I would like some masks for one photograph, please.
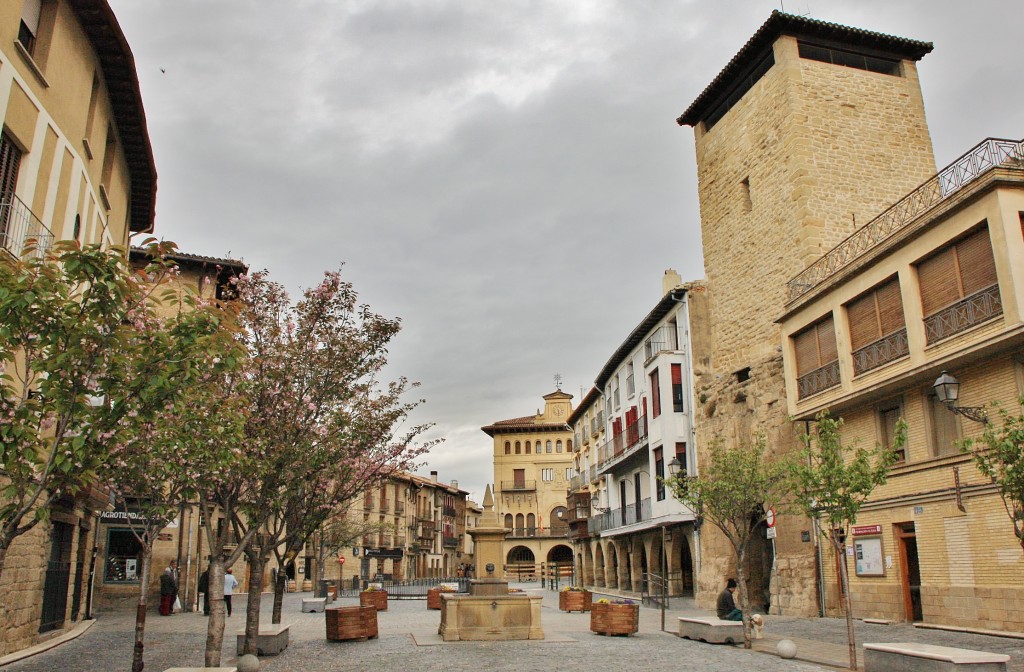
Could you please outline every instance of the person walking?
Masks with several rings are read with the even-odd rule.
[[[730,621],[743,621],[743,614],[741,610],[737,608],[733,595],[737,587],[736,579],[730,578],[727,581],[726,588],[718,595],[716,612],[719,619]]]
[[[228,616],[230,617],[232,613],[232,597],[235,589],[238,585],[237,579],[233,576],[233,572],[232,568],[227,568],[224,579],[224,599]]]
[[[177,564],[175,560],[171,560],[168,566],[163,572],[160,577],[160,591],[161,599],[159,609],[160,616],[170,616],[173,612],[173,606],[178,593],[177,572]]]
[[[205,616],[210,616],[209,585],[209,568],[207,568],[200,576],[198,580],[198,591],[203,593],[203,611]]]

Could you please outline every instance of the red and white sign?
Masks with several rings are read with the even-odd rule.
[[[882,532],[882,526],[878,524],[876,525],[872,525],[854,526],[852,532],[854,536],[861,536],[880,535]]]
[[[339,556],[337,559],[337,561],[338,563],[343,565],[345,563],[345,559],[343,556]]]
[[[770,507],[767,511],[765,520],[768,528],[772,528],[775,526],[776,518],[776,513],[773,507]]]

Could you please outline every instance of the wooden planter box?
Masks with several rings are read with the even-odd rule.
[[[386,611],[388,607],[388,592],[381,590],[365,591],[359,593],[360,605],[365,606],[373,606],[379,611]]]
[[[427,590],[427,608],[433,610],[441,610],[441,595],[442,591],[438,588]]]
[[[639,605],[635,604],[593,603],[591,609],[591,622],[590,627],[591,631],[605,635],[618,635],[627,636],[638,632]]]
[[[363,606],[337,607],[326,609],[325,613],[326,629],[326,637],[328,641],[343,641],[372,639],[378,636],[377,610],[373,605]]]
[[[582,612],[591,611],[592,605],[592,593],[589,591],[561,591],[559,594],[559,609],[567,612],[578,611]]]

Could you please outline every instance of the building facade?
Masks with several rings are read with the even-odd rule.
[[[927,43],[775,12],[676,121],[694,128],[705,269],[710,304],[711,347],[694,361],[698,447],[717,439],[730,443],[748,442],[763,432],[770,453],[785,453],[796,447],[803,426],[789,422],[779,318],[786,304],[786,282],[865,222],[936,173],[916,63],[933,48]],[[809,588],[818,584],[816,539],[809,521],[800,516],[780,516],[774,548],[762,539],[751,558],[749,592],[756,608],[769,607],[774,614],[811,615],[819,612],[819,596]],[[734,574],[732,550],[716,530],[705,528],[696,603],[710,608],[725,578]]]
[[[702,283],[683,284],[677,272],[665,272],[661,299],[609,358],[595,381],[594,393],[588,395],[569,419],[577,439],[579,461],[569,495],[570,520],[575,551],[585,585],[639,593],[650,591],[649,574],[667,581],[672,595],[692,595],[698,566],[699,533],[694,527],[694,513],[677,501],[664,483],[673,464],[681,474],[697,474],[693,412],[692,356],[694,344],[691,325],[706,321],[706,293]],[[585,527],[578,522],[580,513],[589,510]],[[595,419],[605,424],[602,432],[593,432]],[[591,442],[591,436],[605,436],[603,442]]]
[[[105,0],[14,0],[0,4],[0,218],[0,254],[20,255],[29,239],[42,251],[58,240],[127,245],[131,233],[152,230],[155,208],[156,174],[133,57],[118,23]],[[89,575],[94,570],[97,516],[109,503],[105,491],[91,487],[78,497],[61,499],[52,506],[47,520],[14,541],[0,583],[0,601],[7,607],[0,653],[17,650],[54,636],[85,615],[92,599]]]
[[[1002,422],[996,411],[963,410],[997,403],[1017,415],[1024,390],[1024,144],[1020,141],[987,139],[908,194],[789,281],[787,308],[781,319],[789,411],[797,421],[811,422],[823,408],[844,418],[843,443],[892,446],[897,420],[907,422],[908,438],[886,484],[872,494],[846,538],[854,556],[836,558],[828,548],[824,560],[824,610],[831,615],[841,610],[838,562],[847,562],[854,615],[1010,631],[1024,630],[1024,555],[995,484],[977,470],[972,456],[961,451],[958,440],[981,436],[985,421]],[[960,381],[958,404],[945,404],[933,385],[945,370]]]
[[[574,475],[573,458],[573,435],[567,421],[572,412],[570,395],[558,389],[544,397],[544,410],[534,415],[499,421],[481,428],[493,439],[495,512],[508,531],[503,547],[506,577],[524,580],[538,578],[549,570],[570,573],[573,565],[573,553],[568,541],[568,516],[566,506],[566,492]]]

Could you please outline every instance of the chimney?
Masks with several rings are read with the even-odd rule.
[[[436,471],[432,471],[431,470],[430,475],[432,481],[437,482],[438,478],[438,472]]]
[[[452,488],[458,489],[458,480],[452,480],[450,483]]]
[[[665,270],[662,281],[662,297],[678,286],[682,284],[682,279],[678,272],[670,268]]]

